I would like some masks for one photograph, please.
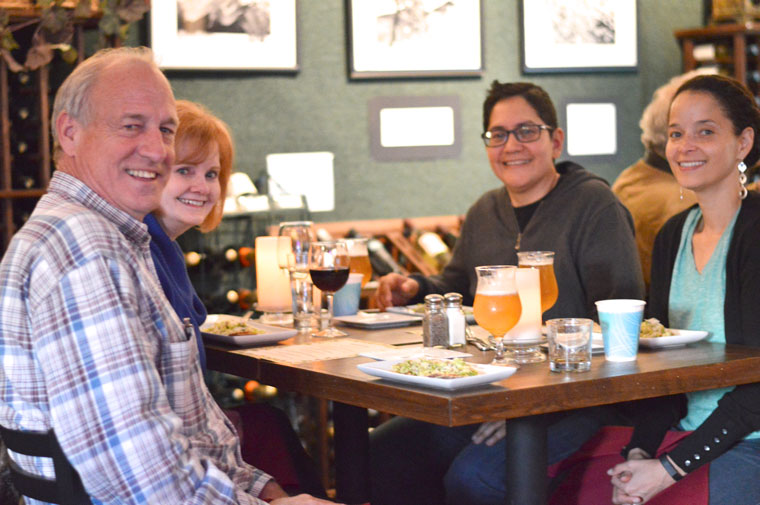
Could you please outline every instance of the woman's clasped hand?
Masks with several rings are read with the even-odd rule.
[[[612,503],[617,505],[645,503],[660,492],[676,482],[669,474],[658,459],[630,459],[625,462],[617,465],[608,471],[613,487]]]

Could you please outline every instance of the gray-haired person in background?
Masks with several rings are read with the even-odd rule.
[[[671,101],[679,86],[693,77],[706,72],[693,71],[672,78],[653,93],[652,99],[645,109],[639,122],[639,126],[642,130],[641,141],[645,149],[643,157],[619,174],[611,189],[630,212],[634,221],[636,242],[645,282],[648,288],[650,282],[651,255],[655,237],[662,226],[670,217],[696,204],[696,199],[692,191],[682,189],[674,177],[665,156],[665,149],[668,138],[668,113]]]

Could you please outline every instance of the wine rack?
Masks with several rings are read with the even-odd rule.
[[[44,194],[52,173],[52,146],[50,116],[54,95],[63,80],[74,67],[56,56],[50,64],[33,71],[11,72],[5,60],[0,59],[0,256],[5,252],[12,236],[23,224],[31,213],[38,199]],[[30,45],[36,23],[13,33],[20,46],[17,56],[25,54]],[[74,27],[74,45],[77,49],[80,60],[84,54],[84,29],[90,20],[79,20]],[[32,9],[10,10],[10,23],[21,22],[34,18],[36,12]]]
[[[747,23],[745,24],[725,24],[675,31],[675,36],[681,46],[684,72],[700,68],[707,68],[733,77],[746,85],[756,97],[760,96],[760,23]]]

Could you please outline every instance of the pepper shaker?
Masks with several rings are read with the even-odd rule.
[[[452,292],[444,295],[445,307],[445,311],[447,320],[448,334],[448,347],[453,348],[461,347],[465,345],[465,331],[466,321],[462,306],[462,294]]]
[[[425,297],[425,310],[423,320],[423,347],[444,347],[448,346],[448,325],[446,315],[444,311],[444,297],[438,294],[430,294]]]

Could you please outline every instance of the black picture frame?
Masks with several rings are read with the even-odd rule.
[[[616,0],[612,2],[599,1],[594,9],[595,0],[565,0],[559,3],[548,0],[520,0],[518,4],[521,30],[522,70],[524,74],[555,73],[634,72],[638,69],[637,11],[636,0]]]

